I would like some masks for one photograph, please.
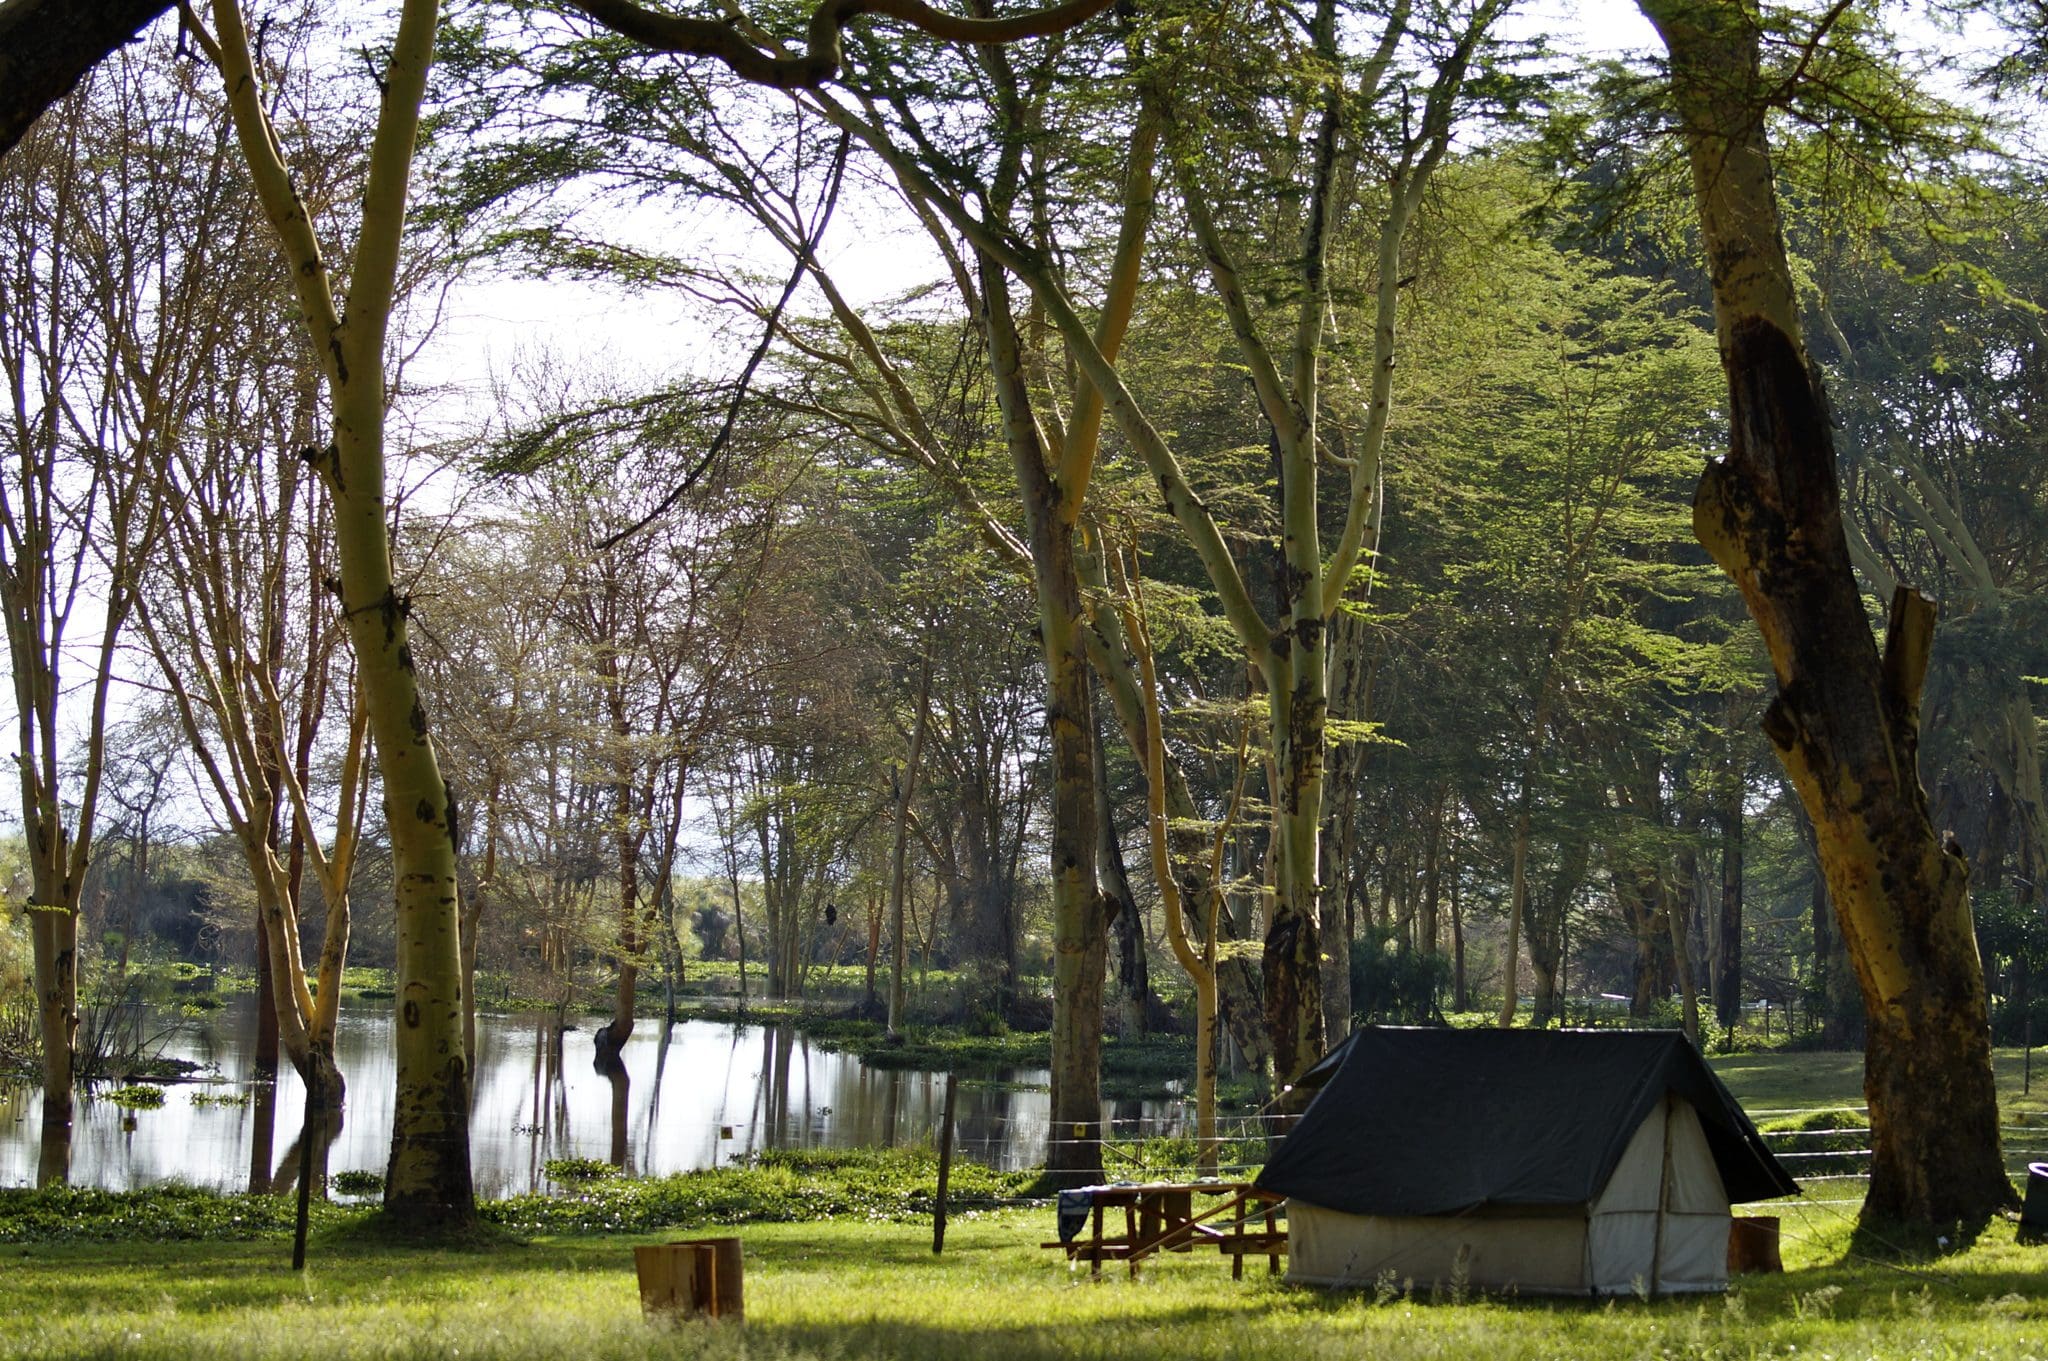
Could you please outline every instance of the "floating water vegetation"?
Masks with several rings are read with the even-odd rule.
[[[190,1104],[196,1108],[223,1107],[246,1107],[250,1104],[251,1096],[249,1092],[224,1091],[194,1091],[190,1097]]]
[[[114,1089],[106,1094],[106,1099],[118,1106],[128,1109],[159,1109],[165,1104],[165,1094],[163,1088],[151,1085],[131,1084]]]

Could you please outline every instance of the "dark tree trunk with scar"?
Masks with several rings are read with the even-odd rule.
[[[1686,129],[1730,395],[1731,447],[1703,476],[1695,498],[1695,532],[1716,561],[1736,582],[1770,652],[1778,686],[1763,726],[1812,820],[1820,859],[1869,1022],[1865,1081],[1875,1155],[1863,1222],[1903,1224],[1931,1235],[1973,1231],[2015,1198],[2003,1170],[1984,984],[1970,917],[1965,859],[1941,846],[1917,772],[1919,709],[1935,609],[1909,587],[1895,592],[1883,653],[1876,646],[1849,564],[1826,400],[1803,350],[1762,123],[1766,91],[1758,73],[1759,37],[1741,6],[1726,0],[1641,0],[1669,47],[1675,101]]]

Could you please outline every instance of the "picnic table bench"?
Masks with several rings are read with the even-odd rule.
[[[1060,1238],[1041,1246],[1064,1250],[1070,1262],[1089,1261],[1093,1275],[1099,1275],[1104,1260],[1124,1260],[1135,1278],[1140,1260],[1159,1251],[1192,1252],[1196,1247],[1213,1246],[1232,1259],[1232,1278],[1241,1279],[1246,1255],[1266,1255],[1271,1273],[1278,1273],[1280,1257],[1287,1251],[1287,1231],[1278,1221],[1284,1198],[1246,1182],[1205,1181],[1190,1183],[1128,1183],[1087,1187],[1060,1192]],[[1105,1231],[1106,1213],[1121,1208],[1123,1221],[1121,1234]],[[1195,1196],[1214,1198],[1215,1203],[1195,1213]]]

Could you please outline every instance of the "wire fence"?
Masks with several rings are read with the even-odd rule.
[[[1803,1186],[1839,1189],[1868,1180],[1872,1155],[1865,1107],[1831,1102],[1820,1106],[1760,1109],[1750,1113],[1767,1148]],[[1103,1121],[1094,1126],[1047,1130],[1047,1157],[1081,1148],[1099,1148],[1106,1176],[1134,1180],[1185,1172],[1197,1164],[1200,1150],[1192,1109]],[[1254,1173],[1263,1165],[1291,1117],[1276,1112],[1218,1115],[1214,1174],[1227,1177]],[[2000,1129],[2009,1173],[2023,1178],[2030,1164],[2048,1159],[2048,1116],[2008,1115]],[[1003,1136],[991,1132],[978,1141],[991,1148],[999,1146]],[[1824,1125],[1805,1123],[1823,1117],[1835,1117]]]

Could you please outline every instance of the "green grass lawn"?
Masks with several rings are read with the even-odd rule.
[[[1862,1104],[1863,1059],[1860,1052],[1797,1052],[1778,1050],[1712,1057],[1709,1064],[1746,1108],[1761,1121],[1772,1111]],[[2023,1095],[2024,1055],[2017,1046],[1996,1049],[1994,1063],[2002,1108],[2008,1118],[2019,1116],[2048,1120],[2048,1047],[2035,1048],[2031,1089]]]
[[[1007,1209],[955,1218],[944,1257],[931,1256],[929,1223],[919,1218],[930,1155],[820,1155],[818,1167],[784,1165],[612,1188],[611,1199],[494,1211],[518,1232],[466,1250],[397,1248],[365,1234],[360,1212],[324,1210],[304,1276],[291,1273],[281,1204],[177,1196],[0,1201],[0,1257],[0,1358],[209,1357],[316,1361],[330,1357],[508,1358],[583,1361],[644,1357],[851,1358],[1136,1358],[1298,1361],[1302,1358],[1476,1358],[1694,1358],[1710,1361],[1769,1356],[1817,1361],[1979,1357],[2048,1360],[2048,1247],[2020,1246],[2003,1220],[1967,1249],[1929,1262],[1879,1261],[1850,1249],[1857,1183],[1819,1183],[1805,1200],[1752,1207],[1783,1216],[1785,1274],[1739,1277],[1727,1295],[1669,1301],[1553,1302],[1444,1298],[1393,1279],[1364,1294],[1289,1287],[1253,1267],[1236,1283],[1219,1255],[1149,1261],[1138,1280],[1113,1267],[1097,1280],[1036,1245],[1053,1231],[1049,1208]],[[640,1318],[631,1247],[699,1233],[739,1233],[747,1254],[746,1324],[653,1327]],[[1783,1054],[1723,1058],[1715,1065],[1739,1097],[1761,1114],[1860,1105],[1860,1063],[1851,1056]],[[2045,1122],[2042,1088],[2022,1098],[2016,1050],[1998,1061],[2009,1130]],[[1002,1196],[1017,1189],[989,1173],[965,1176],[969,1194]],[[588,1232],[589,1224],[660,1224],[677,1226],[640,1232]],[[813,1222],[760,1222],[819,1213],[837,1217]]]
[[[1114,1269],[1095,1281],[1036,1245],[1050,1230],[1049,1212],[1012,1210],[954,1222],[944,1257],[934,1259],[924,1224],[847,1222],[745,1226],[747,1323],[656,1328],[640,1319],[630,1247],[683,1234],[558,1237],[458,1252],[392,1249],[336,1229],[316,1238],[304,1277],[289,1272],[287,1242],[9,1246],[0,1257],[0,1357],[326,1357],[605,1358],[682,1356],[980,1358],[1283,1358],[1788,1357],[1807,1358],[2034,1357],[2048,1356],[2048,1248],[2017,1248],[2002,1224],[1970,1251],[1920,1269],[1845,1258],[1846,1219],[1821,1215],[1810,1234],[1788,1237],[1786,1274],[1741,1278],[1726,1297],[1647,1303],[1459,1301],[1412,1296],[1396,1281],[1367,1296],[1292,1288],[1258,1275],[1233,1283],[1221,1257],[1187,1255],[1149,1264],[1137,1281]]]

